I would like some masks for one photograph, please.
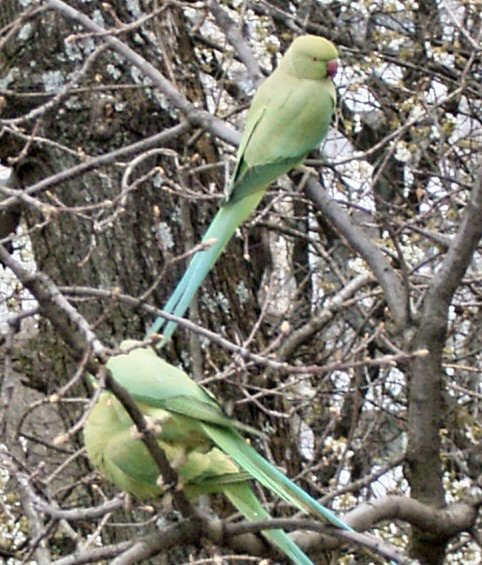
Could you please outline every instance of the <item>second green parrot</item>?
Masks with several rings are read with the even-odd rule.
[[[321,505],[262,457],[243,438],[239,432],[246,431],[259,434],[256,430],[226,416],[212,397],[183,372],[158,357],[152,348],[140,346],[138,342],[126,341],[120,347],[128,352],[110,358],[107,365],[115,380],[128,390],[146,419],[150,420],[160,446],[181,478],[187,496],[192,499],[204,493],[223,493],[248,520],[266,519],[270,517],[249,486],[248,479],[254,479],[300,510],[322,519],[337,527],[350,530],[351,528],[333,513]],[[122,489],[141,499],[159,496],[163,491],[157,467],[137,433],[134,424],[118,400],[111,393],[103,392],[87,418],[84,430],[84,441],[89,459],[102,475]],[[262,533],[297,565],[312,565],[311,561],[283,530],[267,530]]]
[[[198,289],[235,231],[249,216],[259,203],[269,184],[283,174],[300,165],[309,152],[316,148],[326,135],[336,102],[336,94],[332,79],[336,73],[338,53],[334,45],[325,38],[312,35],[305,35],[295,39],[281,60],[277,68],[258,89],[251,103],[237,154],[237,162],[225,200],[202,239],[207,248],[195,254],[186,271],[164,308],[165,312],[182,317],[186,311]],[[146,335],[162,332],[163,336],[161,346],[167,342],[178,325],[173,321],[166,322],[162,317],[156,319]]]

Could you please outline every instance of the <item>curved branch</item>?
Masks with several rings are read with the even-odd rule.
[[[401,330],[405,328],[408,322],[409,314],[407,307],[407,290],[403,287],[401,279],[380,250],[358,226],[354,224],[349,216],[334,200],[330,198],[320,183],[311,177],[306,181],[305,192],[314,204],[341,235],[345,238],[350,247],[354,249],[367,263],[381,286],[386,300],[397,329]]]
[[[34,506],[40,510],[43,514],[47,515],[56,520],[63,520],[71,522],[87,520],[93,520],[104,516],[120,509],[125,508],[126,504],[123,495],[117,495],[114,499],[108,500],[98,506],[90,507],[78,507],[70,509],[63,509],[49,504],[43,500],[32,490],[31,494]]]
[[[468,500],[451,504],[442,509],[438,509],[408,497],[390,495],[367,503],[363,503],[351,511],[343,515],[343,519],[355,529],[365,531],[371,529],[375,524],[387,520],[402,520],[430,534],[439,539],[449,539],[463,532],[471,532],[476,522],[477,516],[482,504],[482,495]],[[300,545],[305,551],[325,549],[335,549],[339,546],[339,542],[334,542],[333,538],[325,534],[306,532],[293,534],[294,541]]]
[[[321,313],[309,319],[309,321],[299,328],[295,330],[286,338],[277,352],[277,359],[286,359],[307,341],[316,333],[322,329],[344,306],[345,301],[353,297],[357,291],[367,285],[373,283],[373,277],[369,274],[361,274],[353,279],[332,297],[327,300]]]
[[[476,174],[476,178],[469,201],[466,206],[464,215],[457,234],[450,244],[448,251],[442,263],[441,269],[435,275],[427,295],[424,310],[428,315],[433,316],[433,312],[439,312],[444,311],[443,318],[447,320],[446,313],[452,300],[453,296],[468,268],[482,236],[482,163]]]
[[[399,554],[396,548],[370,534],[340,529],[329,526],[325,523],[321,523],[312,519],[280,518],[274,518],[269,520],[261,520],[253,522],[244,521],[237,524],[227,524],[224,529],[226,535],[233,536],[239,535],[244,533],[257,532],[267,529],[273,529],[278,528],[286,531],[295,530],[299,530],[316,531],[322,533],[325,537],[332,536],[338,538],[339,541],[347,541],[360,546],[365,547],[374,552],[402,565],[408,565],[414,562],[405,558]],[[298,541],[302,539],[303,534],[300,534]],[[327,544],[331,543],[328,539]]]
[[[253,55],[246,42],[239,31],[239,27],[219,4],[216,0],[210,0],[208,6],[218,25],[224,32],[228,40],[234,48],[239,58],[245,66],[250,79],[255,86],[263,79],[263,75],[257,59]]]
[[[456,502],[439,509],[411,498],[393,495],[389,495],[383,498],[360,504],[356,509],[343,516],[356,530],[366,530],[374,524],[387,519],[397,519],[405,521],[422,530],[443,538],[450,538],[464,531],[468,531],[474,526],[478,512],[482,504],[482,495],[464,502]]]

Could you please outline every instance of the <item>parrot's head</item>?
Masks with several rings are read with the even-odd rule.
[[[334,77],[337,71],[337,63],[338,53],[336,47],[328,40],[322,37],[311,35],[304,35],[295,39],[285,54],[280,64],[291,74],[293,74],[299,78],[304,78],[316,80],[321,80]]]

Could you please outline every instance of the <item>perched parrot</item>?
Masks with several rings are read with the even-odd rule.
[[[107,367],[116,381],[126,388],[156,432],[159,444],[182,480],[186,495],[192,499],[204,493],[223,493],[249,521],[271,518],[252,491],[247,480],[255,479],[289,503],[301,510],[340,528],[351,530],[349,526],[310,496],[262,457],[243,438],[239,432],[245,431],[263,435],[256,430],[226,416],[212,396],[181,370],[162,360],[152,348],[143,346],[132,340],[127,340],[120,345],[125,352],[110,358]],[[162,485],[159,481],[159,472],[147,449],[139,437],[132,421],[118,400],[110,392],[103,392],[88,416],[84,429],[84,442],[89,459],[94,467],[108,480],[140,499],[152,498],[163,493]],[[267,530],[262,533],[297,565],[313,565],[311,561],[283,530]]]
[[[249,216],[259,203],[269,184],[283,174],[300,165],[309,152],[318,146],[327,133],[336,101],[336,92],[331,79],[336,75],[338,54],[334,45],[325,38],[312,35],[304,35],[294,40],[275,70],[258,89],[250,106],[237,154],[237,163],[224,201],[204,236],[202,242],[208,247],[196,253],[189,266],[164,308],[165,312],[182,317],[189,306],[195,294],[235,231]],[[163,336],[160,347],[167,342],[176,328],[177,324],[159,317],[148,330],[147,335],[162,332]]]

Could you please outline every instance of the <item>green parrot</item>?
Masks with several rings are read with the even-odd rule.
[[[164,308],[165,312],[182,317],[189,306],[195,294],[235,231],[249,216],[259,203],[269,184],[301,163],[310,151],[317,147],[326,135],[336,102],[336,92],[331,79],[336,75],[338,54],[334,45],[325,38],[312,35],[304,35],[294,40],[275,70],[258,89],[250,106],[237,154],[237,163],[224,201],[202,240],[206,248],[196,253],[189,266]],[[178,325],[173,321],[167,322],[161,317],[156,319],[146,335],[162,332],[163,336],[160,347],[168,341]]]
[[[156,433],[159,444],[172,466],[177,470],[187,497],[193,499],[204,493],[223,493],[248,520],[269,519],[270,515],[263,507],[249,486],[248,479],[255,479],[289,503],[301,510],[340,528],[351,530],[340,518],[317,502],[261,456],[243,438],[240,432],[261,433],[252,428],[226,416],[212,396],[181,370],[162,360],[151,347],[146,347],[132,340],[127,340],[120,345],[125,352],[110,358],[107,365],[114,379],[128,391]],[[132,421],[118,400],[110,392],[102,392],[97,402],[89,414],[84,427],[84,442],[89,459],[94,467],[108,480],[140,499],[153,498],[163,493],[158,470],[147,449],[139,437]],[[313,565],[311,561],[283,530],[267,530],[262,534],[282,551],[297,565]]]

